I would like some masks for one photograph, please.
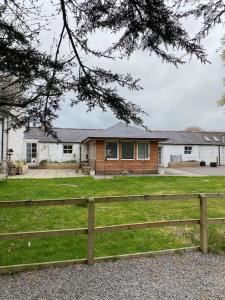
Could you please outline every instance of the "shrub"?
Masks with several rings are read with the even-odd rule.
[[[16,167],[20,167],[26,164],[25,160],[16,160],[15,163]]]
[[[47,164],[47,160],[41,160],[39,164],[40,165],[46,165]]]
[[[216,254],[225,254],[225,238],[224,229],[222,226],[210,225],[208,227],[208,241],[209,251]],[[186,231],[184,234],[185,237],[191,240],[191,241],[194,245],[198,245],[200,244],[199,235],[199,227],[193,226],[195,227],[191,229]]]

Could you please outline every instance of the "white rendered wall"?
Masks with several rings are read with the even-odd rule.
[[[225,147],[224,146],[220,146],[220,163],[221,165],[225,165]]]
[[[96,158],[96,146],[95,141],[90,141],[89,144],[89,159],[91,160],[95,160]]]
[[[42,160],[55,161],[62,162],[70,160],[75,160],[78,162],[79,162],[80,150],[80,144],[78,143],[74,144],[68,143],[69,144],[45,143],[39,143],[38,146],[38,162],[40,162]],[[72,145],[72,153],[63,153],[63,145]]]
[[[86,161],[87,159],[88,149],[87,148],[87,144],[82,144],[81,147],[81,161]]]
[[[80,156],[80,143],[73,143],[75,144],[68,143],[60,144],[62,143],[56,144],[58,143],[40,143],[36,140],[35,140],[28,139],[23,141],[23,151],[25,158],[23,159],[26,159],[26,144],[29,143],[37,143],[37,156],[36,161],[37,165],[42,160],[62,162],[73,160],[76,160],[79,164]],[[81,159],[84,160],[86,159],[87,149],[86,145],[82,145],[81,150]],[[72,153],[70,154],[63,153],[63,145],[72,145]]]
[[[24,138],[23,140],[24,134],[24,129],[22,128],[20,129],[12,130],[12,128],[9,132],[8,139],[8,149],[13,149],[14,152],[13,153],[12,159],[13,161],[20,160],[25,160],[26,152],[24,152]]]
[[[162,147],[162,157],[163,165],[164,167],[168,167],[168,163],[170,162],[170,155],[182,155],[182,161],[186,161],[193,160],[201,162],[199,161],[205,161],[207,165],[211,164],[209,163],[218,161],[219,153],[218,146],[193,145],[192,148],[192,153],[190,154],[184,154],[184,147],[190,145],[161,145]],[[225,153],[224,146],[220,146],[220,152],[221,164],[225,164]]]

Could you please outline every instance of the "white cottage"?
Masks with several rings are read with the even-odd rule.
[[[212,162],[216,162],[220,165],[225,165],[225,132],[213,132],[209,131],[205,132],[198,132],[176,131],[157,131],[159,135],[167,136],[167,141],[161,142],[159,146],[159,164],[164,167],[168,167],[170,162],[189,161],[195,161],[199,162],[204,161],[208,166]]]
[[[59,140],[59,142],[50,135],[46,135],[40,128],[32,127],[30,131],[24,134],[23,145],[23,158],[30,164],[36,165],[45,160],[55,162],[62,162],[75,161],[79,163],[87,159],[87,155],[88,151],[87,146],[88,145],[80,143],[88,136],[97,133],[101,131],[101,129],[84,129],[62,128],[54,128],[54,132],[55,131]]]
[[[110,129],[114,133],[109,136],[114,138],[119,137],[124,129],[126,134],[134,134],[134,128],[125,126],[119,123],[107,129],[86,129],[64,128],[54,128],[60,142],[56,140],[51,136],[44,133],[40,128],[34,127],[28,132],[24,134],[22,129],[9,132],[8,148],[14,150],[13,160],[24,160],[33,165],[37,165],[44,160],[55,162],[75,161],[79,163],[92,157],[95,153],[92,148],[90,143],[86,143],[85,140],[92,137],[101,137],[106,135]],[[154,131],[147,133],[149,137],[156,136],[159,142],[158,146],[158,161],[160,166],[168,167],[170,162],[187,161],[205,161],[208,166],[212,162],[216,162],[220,165],[225,165],[225,132],[214,132],[210,131],[206,132],[167,131]],[[143,130],[139,130],[137,135],[137,129],[135,129],[135,139],[141,138],[143,134]]]

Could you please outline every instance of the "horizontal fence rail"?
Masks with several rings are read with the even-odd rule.
[[[203,254],[208,252],[208,235],[207,230],[209,224],[225,224],[225,218],[207,218],[207,199],[225,199],[225,193],[211,193],[201,194],[193,193],[191,194],[178,194],[156,195],[138,195],[114,196],[87,198],[60,199],[34,200],[8,201],[0,201],[0,208],[32,207],[47,206],[80,205],[86,206],[88,210],[88,228],[78,228],[54,230],[48,230],[24,232],[0,233],[0,241],[9,240],[58,237],[82,235],[88,235],[87,248],[87,258],[83,259],[37,263],[6,266],[0,266],[0,273],[17,272],[25,270],[32,270],[56,266],[66,266],[72,264],[86,263],[91,264],[95,262],[104,261],[115,259],[135,258],[175,253],[177,252],[196,251],[200,250]],[[146,252],[140,253],[124,254],[115,256],[99,257],[94,257],[94,252],[95,234],[145,229],[175,226],[183,226],[198,225],[200,226],[200,246],[189,247],[174,249]],[[181,201],[194,200],[199,200],[200,218],[196,219],[172,220],[124,224],[96,227],[95,224],[95,205],[101,203],[108,204],[118,202],[147,201],[162,201],[160,200],[167,201],[177,200]]]
[[[197,194],[175,194],[155,195],[137,195],[117,196],[97,197],[94,198],[95,203],[102,203],[119,202],[123,202],[128,201],[126,202],[137,201],[141,201],[168,200],[188,200],[199,199],[199,194],[195,193]]]
[[[11,207],[13,208],[18,207],[24,207],[43,206],[54,206],[73,205],[83,205],[88,204],[88,198],[76,198],[72,199],[59,199],[53,200],[55,199],[39,200],[30,200],[10,201],[0,201],[0,208],[4,208]]]

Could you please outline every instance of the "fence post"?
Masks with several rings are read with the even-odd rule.
[[[207,253],[208,251],[208,238],[207,213],[207,196],[204,194],[200,194],[200,248],[202,253]]]
[[[89,198],[88,205],[88,243],[87,256],[88,264],[93,264],[94,252],[94,200],[93,198]]]

